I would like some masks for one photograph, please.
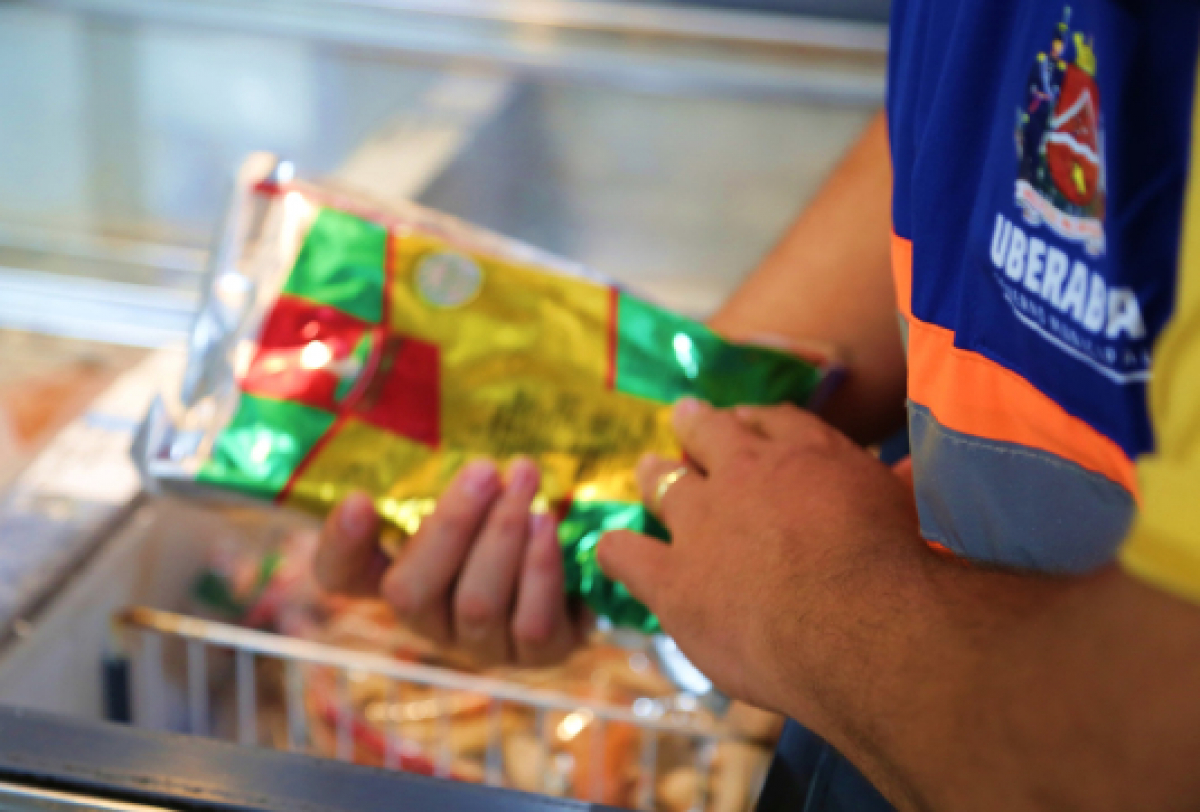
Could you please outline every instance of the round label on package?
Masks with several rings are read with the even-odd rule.
[[[448,308],[459,307],[469,303],[477,296],[482,285],[483,271],[477,262],[465,255],[452,252],[433,252],[421,259],[417,265],[415,282],[418,293],[425,302],[433,307]]]

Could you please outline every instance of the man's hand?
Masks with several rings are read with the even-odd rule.
[[[539,471],[530,460],[518,460],[509,467],[506,483],[493,463],[477,460],[464,468],[393,564],[379,548],[380,521],[368,496],[353,494],[332,513],[324,525],[315,567],[320,584],[330,591],[359,596],[382,596],[410,628],[435,642],[457,647],[481,665],[505,664],[546,665],[562,660],[582,643],[585,624],[568,609],[564,591],[562,554],[553,517],[530,512],[539,484]]]
[[[883,465],[815,417],[790,408],[717,410],[689,402],[676,409],[677,428],[690,470],[667,489],[658,508],[674,539],[669,546],[629,532],[612,533],[600,543],[600,564],[654,610],[685,653],[727,693],[784,712],[820,734],[854,762],[898,808],[908,810],[1060,810],[1195,809],[1200,787],[1194,759],[1200,751],[1200,701],[1194,688],[1200,671],[1200,610],[1132,579],[1114,566],[1085,577],[1061,578],[967,566],[933,553],[919,540],[911,492]],[[654,506],[660,480],[680,463],[648,458],[638,471],[647,503]]]
[[[670,546],[630,532],[611,533],[598,550],[602,567],[652,609],[688,656],[727,693],[763,706],[790,711],[809,723],[818,720],[821,710],[802,700],[797,708],[797,681],[818,666],[811,642],[820,639],[826,618],[842,609],[844,592],[857,588],[855,573],[865,557],[900,559],[928,555],[918,537],[912,495],[885,466],[821,420],[794,408],[740,408],[723,412],[694,401],[684,401],[675,409],[676,432],[690,462],[688,472],[667,489],[660,505],[654,505],[660,480],[681,464],[648,456],[638,467],[645,502],[660,513],[674,540]]]

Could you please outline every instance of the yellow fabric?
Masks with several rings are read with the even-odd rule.
[[[1183,598],[1200,603],[1200,102],[1196,103],[1193,118],[1192,169],[1188,187],[1176,311],[1155,352],[1154,374],[1150,387],[1150,407],[1158,451],[1138,461],[1138,473],[1142,494],[1141,513],[1120,555],[1123,566],[1134,575]]]

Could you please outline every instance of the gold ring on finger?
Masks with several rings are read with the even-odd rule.
[[[653,506],[655,514],[661,514],[661,507],[664,499],[670,488],[691,471],[686,465],[674,469],[664,474],[659,477],[655,488]]]

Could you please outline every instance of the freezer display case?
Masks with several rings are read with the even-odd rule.
[[[581,262],[653,300],[699,318],[709,314],[771,244],[882,101],[886,4],[549,0],[307,0],[287,4],[189,0],[14,0],[0,6],[0,106],[24,111],[0,131],[0,612],[0,703],[82,719],[131,722],[142,734],[78,733],[39,717],[0,714],[0,782],[9,781],[4,744],[45,725],[45,747],[71,748],[74,770],[89,760],[72,737],[95,743],[95,766],[122,748],[177,774],[185,785],[215,788],[214,763],[240,788],[251,766],[267,759],[287,800],[325,774],[386,794],[391,779],[436,795],[444,784],[361,771],[362,765],[505,790],[503,795],[464,794],[493,808],[524,808],[511,788],[561,798],[564,810],[586,802],[645,809],[738,811],[752,806],[779,724],[771,715],[723,702],[667,641],[600,631],[585,652],[553,671],[481,671],[404,633],[380,605],[324,597],[311,583],[312,526],[260,512],[224,515],[143,494],[127,452],[150,399],[182,374],[180,346],[190,326],[231,173],[250,150],[287,154],[302,171],[383,200],[414,200]],[[59,806],[111,809],[95,800],[14,794],[0,786],[0,809]],[[168,794],[130,798],[89,784],[37,779],[123,803],[194,808]],[[274,809],[233,792],[242,808]],[[437,808],[472,808],[437,794]],[[192,734],[182,744],[162,731]]]

